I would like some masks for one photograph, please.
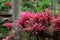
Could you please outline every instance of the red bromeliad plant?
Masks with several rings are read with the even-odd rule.
[[[16,19],[17,28],[19,28],[23,31],[27,32],[34,35],[38,38],[37,34],[38,35],[40,36],[41,32],[46,30],[46,26],[47,27],[51,26],[51,22],[49,21],[53,18],[52,17],[50,14],[49,10],[46,11],[45,9],[45,12],[41,12],[37,13],[28,11],[24,12],[21,12],[20,15],[21,16],[17,21]]]
[[[51,23],[52,23],[54,28],[55,28],[55,30],[60,32],[60,16],[55,16],[57,17],[52,18]]]
[[[20,17],[21,15],[20,19],[16,20],[16,21],[18,28],[20,28],[24,31],[31,33],[34,33],[35,35],[35,32],[40,33],[40,31],[44,31],[46,27],[50,26],[50,22],[51,18],[50,12],[48,11],[38,13],[28,12],[30,11],[26,12],[21,12]]]
[[[9,29],[12,29],[13,23],[6,23],[2,25]]]
[[[54,16],[56,17],[52,18],[51,22],[55,30],[54,34],[54,38],[57,40],[60,40],[60,16]]]

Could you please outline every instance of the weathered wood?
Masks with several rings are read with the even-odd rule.
[[[18,19],[19,12],[20,0],[12,0],[12,5],[13,3],[12,8],[12,10],[13,22],[15,22],[16,19]],[[17,27],[16,26],[16,24],[14,23],[13,28]]]
[[[12,0],[12,5],[13,3],[12,7],[12,11],[13,23],[13,29],[11,29],[17,31],[15,32],[17,33],[13,35],[17,37],[15,38],[13,39],[15,40],[20,40],[20,35],[19,37],[20,33],[19,35],[20,32],[17,32],[19,30],[16,30],[16,25],[15,20],[18,19],[19,11],[20,4],[20,0]]]

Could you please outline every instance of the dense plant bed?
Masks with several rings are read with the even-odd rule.
[[[55,39],[58,40],[58,39],[60,36],[57,36],[57,35],[60,35],[59,33],[60,33],[60,16],[54,16],[54,15],[53,16],[50,14],[49,9],[46,10],[44,12],[38,12],[38,13],[37,12],[35,13],[36,12],[26,11],[26,12],[22,12],[20,13],[20,18],[15,21],[16,24],[16,27],[15,30],[12,30],[12,32],[10,33],[10,36],[7,36],[8,38],[7,39],[9,38],[11,39],[14,38],[13,40],[20,40],[21,39],[21,40],[45,40],[47,37],[50,40],[50,39],[55,40]],[[7,28],[9,28],[13,26],[8,24],[8,25],[6,25]],[[4,39],[6,39],[5,37]],[[22,36],[20,37],[20,36]],[[56,37],[58,37],[56,38]],[[14,34],[15,34],[15,35]],[[55,37],[56,36],[56,37]]]

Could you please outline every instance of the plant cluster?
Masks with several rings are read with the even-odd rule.
[[[52,18],[51,22],[54,27],[56,31],[60,31],[60,21],[59,23],[60,19],[60,16],[54,16],[56,17]]]
[[[23,12],[20,13],[20,18],[15,21],[16,22],[16,26],[18,26],[15,28],[22,30],[20,31],[26,32],[32,35],[37,37],[37,38],[41,37],[41,32],[45,31],[47,27],[51,27],[52,24],[52,27],[56,30],[54,31],[60,32],[60,16],[52,16],[49,11],[50,10],[45,10],[44,12],[40,12],[36,13],[38,12],[33,12],[29,11]],[[13,27],[11,26],[13,25],[9,25],[5,27],[10,28]],[[43,33],[42,35],[44,35]],[[23,34],[22,33],[22,35],[23,35]]]
[[[23,31],[30,33],[32,35],[36,36],[37,37],[39,38],[39,37],[42,37],[44,34],[42,32],[46,30],[46,28],[51,27],[52,26],[54,28],[54,31],[60,32],[60,22],[59,21],[60,21],[60,16],[53,16],[50,14],[49,10],[45,10],[45,12],[39,12],[39,13],[36,13],[36,12],[30,12],[30,11],[27,11],[27,12],[21,12],[21,14],[20,15],[21,17],[18,20],[16,20],[16,24],[17,24],[17,29],[19,29],[20,28]],[[53,31],[54,35],[56,34]],[[41,33],[43,34],[41,35]],[[40,36],[38,37],[38,36]],[[22,35],[23,35],[23,34]],[[53,37],[54,37],[54,36]]]
[[[30,32],[34,32],[38,33],[43,30],[45,30],[46,25],[48,27],[50,25],[51,15],[50,16],[49,12],[43,12],[39,13],[27,12],[22,12],[21,14],[21,18],[17,20],[16,21],[18,25],[19,28],[19,25],[22,29],[22,30],[32,33]]]
[[[12,0],[0,0],[0,11],[6,11],[10,9],[11,9],[11,5],[10,1]]]

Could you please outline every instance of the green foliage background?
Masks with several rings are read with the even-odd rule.
[[[28,11],[39,12],[44,11],[44,8],[48,8],[51,4],[50,0],[36,0],[36,2],[37,6],[35,8],[35,3],[30,1],[31,0],[21,0],[21,4],[20,9],[22,11]]]
[[[1,40],[1,38],[3,38],[7,36],[9,31],[5,26],[0,26],[0,39]]]
[[[4,4],[4,3],[8,1],[9,2],[12,0],[0,0],[0,11],[3,11],[11,9],[10,8]]]

